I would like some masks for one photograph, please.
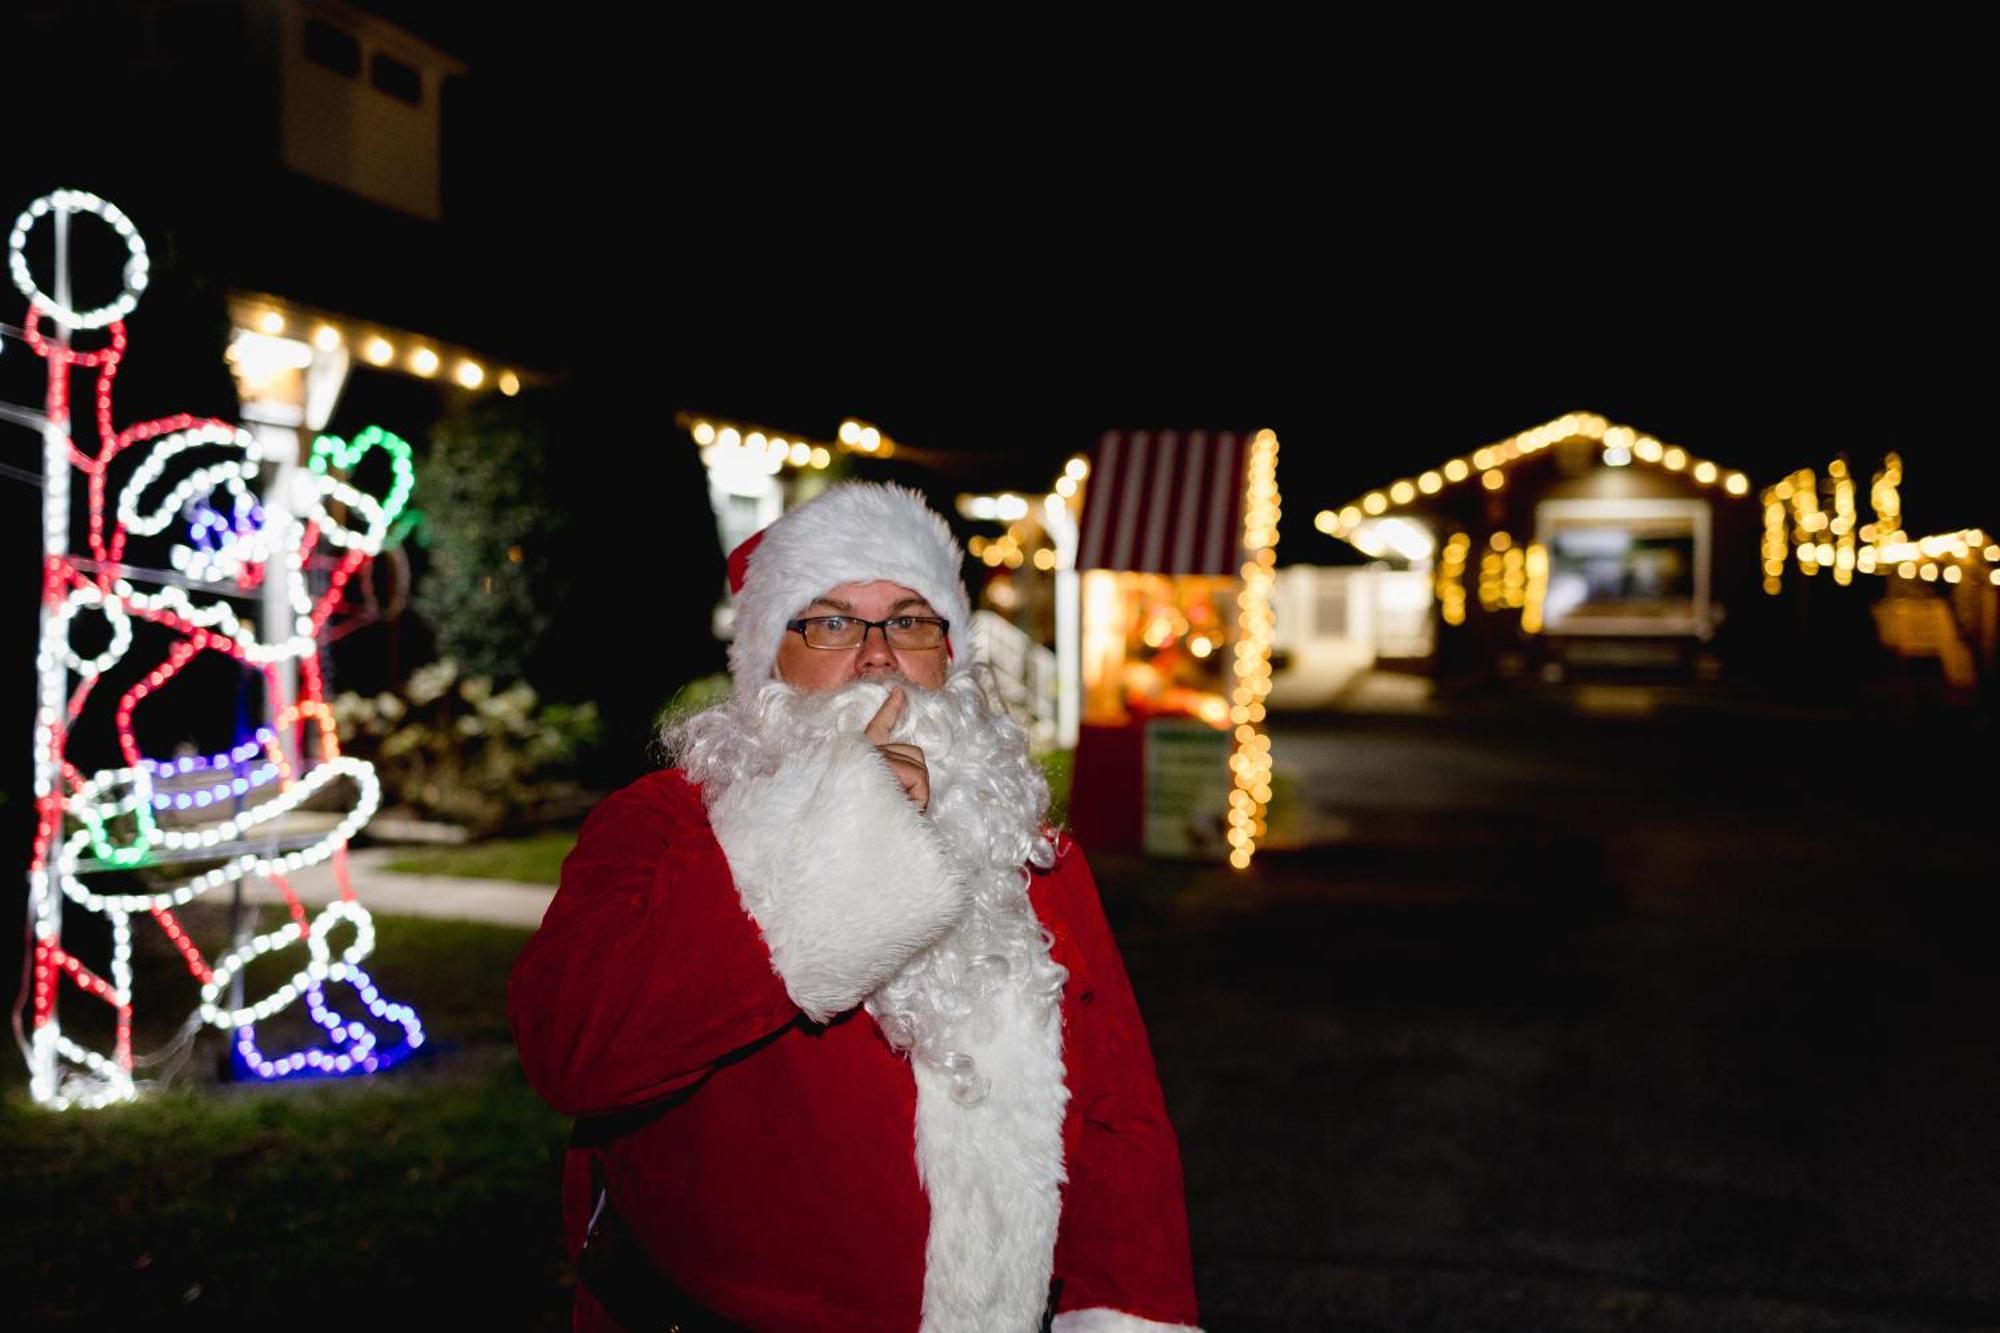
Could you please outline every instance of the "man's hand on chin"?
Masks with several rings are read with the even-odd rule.
[[[889,740],[907,705],[907,697],[901,685],[892,685],[882,705],[864,729],[864,736],[882,755],[912,801],[922,813],[927,811],[930,792],[928,768],[922,749],[914,744]]]

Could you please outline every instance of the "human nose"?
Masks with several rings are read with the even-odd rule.
[[[884,670],[899,671],[900,665],[888,640],[886,626],[871,624],[864,628],[864,634],[856,660],[856,672],[861,673]]]

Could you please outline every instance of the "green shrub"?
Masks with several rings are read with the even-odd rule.
[[[521,828],[574,813],[585,799],[570,770],[579,752],[599,736],[600,724],[595,704],[544,704],[525,681],[499,691],[487,677],[463,677],[449,658],[416,670],[401,691],[365,696],[345,692],[332,703],[344,749],[375,764],[387,799],[419,814],[457,824],[480,836]]]

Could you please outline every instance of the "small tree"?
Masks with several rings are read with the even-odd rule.
[[[549,503],[551,429],[546,396],[532,393],[516,400],[488,396],[441,420],[433,435],[431,454],[423,473],[430,565],[412,600],[435,634],[440,657],[455,661],[466,675],[512,682],[525,677],[527,661],[565,595],[568,577],[550,558],[556,540],[568,525],[565,510]]]

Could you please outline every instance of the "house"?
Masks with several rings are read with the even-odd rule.
[[[1317,513],[1314,526],[1349,543],[1376,563],[1370,568],[1337,572],[1356,595],[1292,599],[1298,610],[1288,631],[1300,650],[1368,635],[1368,651],[1350,657],[1419,672],[1445,687],[1491,678],[1534,677],[1553,682],[1581,675],[1704,680],[1720,673],[1736,615],[1756,609],[1762,508],[1746,474],[1592,413],[1576,412],[1456,457]]]
[[[1836,688],[1882,676],[1884,663],[1928,661],[1948,696],[1969,699],[1993,667],[2000,545],[1978,528],[1912,538],[1901,513],[1902,459],[1890,452],[1865,484],[1844,456],[1755,488],[1747,474],[1593,413],[1573,412],[1318,512],[1315,527],[1347,542],[1373,562],[1363,569],[1280,571],[1280,641],[1293,672],[1279,672],[1273,698],[1282,706],[1310,706],[1341,671],[1312,673],[1312,664],[1339,663],[1348,676],[1375,666],[1416,674],[1447,690],[1495,680],[1703,683],[1728,678],[1809,679]]]

